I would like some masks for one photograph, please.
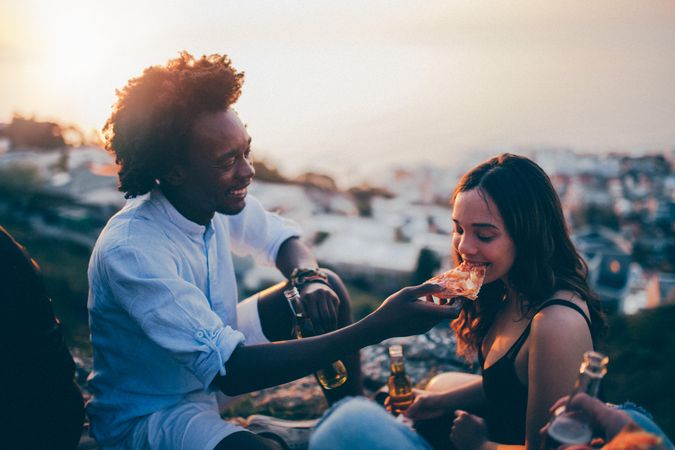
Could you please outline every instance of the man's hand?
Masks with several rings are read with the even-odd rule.
[[[451,441],[457,449],[466,450],[480,450],[483,445],[487,442],[487,427],[484,420],[480,417],[473,415],[461,410],[456,410],[450,437]]]
[[[460,310],[460,303],[456,301],[447,305],[437,305],[431,302],[421,299],[440,291],[444,288],[434,284],[425,284],[404,288],[388,297],[377,309],[362,321],[368,323],[375,336],[382,340],[392,337],[400,337],[421,334],[426,332],[442,320],[456,318]]]
[[[301,300],[305,314],[310,320],[312,326],[308,325],[308,332],[312,335],[323,334],[337,329],[338,317],[338,311],[340,300],[338,296],[330,287],[323,283],[317,282],[305,284],[300,290]]]

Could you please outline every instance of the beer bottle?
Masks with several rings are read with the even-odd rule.
[[[403,355],[403,350],[401,345],[396,344],[389,347],[390,364],[391,374],[388,379],[389,400],[393,414],[398,416],[408,408],[413,403],[414,397],[411,381],[405,370],[405,365]]]
[[[315,372],[315,376],[320,385],[325,389],[328,390],[340,387],[347,381],[348,374],[345,366],[342,361],[338,360]],[[292,287],[284,291],[285,296],[293,313],[294,317],[293,334],[298,339],[303,338],[303,330],[308,320],[305,315],[302,308],[299,291],[296,287]]]
[[[547,449],[555,449],[562,445],[585,444],[592,440],[592,430],[587,419],[581,413],[567,410],[566,404],[556,409],[549,423],[546,437],[543,447]],[[597,397],[602,379],[607,370],[608,357],[598,352],[589,351],[584,354],[578,377],[567,403],[578,393],[585,393],[592,397]]]

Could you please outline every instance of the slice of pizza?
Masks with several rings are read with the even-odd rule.
[[[426,282],[442,285],[445,289],[440,292],[434,293],[433,296],[438,298],[447,299],[457,297],[464,297],[472,300],[476,300],[486,274],[486,265],[463,262],[458,266],[450,270],[431,278]]]

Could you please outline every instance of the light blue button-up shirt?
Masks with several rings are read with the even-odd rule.
[[[187,394],[208,390],[217,373],[225,375],[225,363],[239,344],[264,340],[257,312],[244,314],[247,320],[237,319],[237,287],[231,253],[251,255],[260,263],[274,265],[280,245],[291,236],[299,236],[299,231],[293,223],[265,210],[255,198],[248,196],[244,210],[235,216],[216,215],[206,227],[184,218],[156,188],[148,195],[131,200],[106,225],[93,249],[88,272],[90,289],[88,305],[95,364],[88,382],[93,396],[87,407],[93,437],[101,444],[110,445],[120,441],[141,417],[182,402]]]

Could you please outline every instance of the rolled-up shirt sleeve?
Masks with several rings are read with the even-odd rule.
[[[104,274],[114,295],[114,299],[151,341],[169,352],[178,363],[193,373],[206,391],[217,373],[225,376],[225,363],[238,345],[244,343],[244,334],[228,326],[212,311],[204,294],[194,285],[183,279],[178,272],[178,265],[174,255],[159,246],[154,247],[145,246],[142,252],[132,245],[125,245],[111,249],[105,253]]]
[[[246,207],[238,214],[228,218],[233,252],[242,255],[251,255],[258,263],[266,265],[274,265],[280,247],[288,238],[301,236],[301,230],[296,223],[277,214],[266,211],[255,197],[249,196],[246,201]]]

